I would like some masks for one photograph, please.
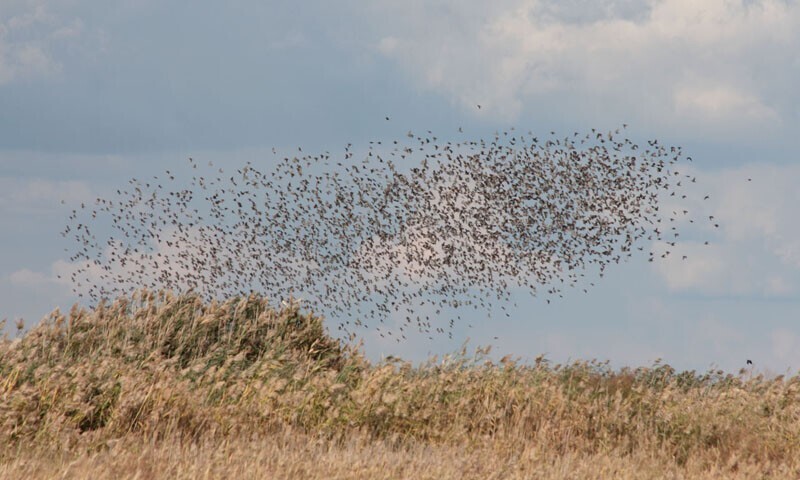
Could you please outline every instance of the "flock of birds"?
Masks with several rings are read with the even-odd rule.
[[[249,161],[234,173],[190,158],[185,177],[173,171],[147,180],[133,179],[114,196],[74,209],[61,235],[75,239],[73,283],[75,292],[96,302],[144,287],[195,292],[208,300],[259,292],[275,302],[299,297],[314,311],[336,321],[344,332],[376,322],[379,333],[401,340],[411,327],[431,335],[452,332],[464,309],[507,310],[514,290],[523,289],[535,296],[562,296],[565,287],[591,288],[586,274],[605,271],[655,240],[674,246],[679,236],[677,217],[690,215],[687,209],[677,210],[669,221],[659,210],[663,197],[688,198],[681,188],[697,179],[677,170],[683,155],[680,147],[667,147],[654,140],[640,147],[617,131],[574,133],[560,139],[553,131],[546,139],[509,130],[485,140],[442,141],[430,132],[421,136],[410,132],[401,140],[371,142],[359,151],[349,143],[342,154],[304,154],[301,149],[263,169]],[[649,251],[649,260],[670,255],[669,249],[660,254]]]

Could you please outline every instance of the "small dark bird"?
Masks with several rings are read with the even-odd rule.
[[[748,359],[746,361],[747,366],[748,365],[753,365],[753,364],[752,360]]]
[[[77,241],[70,261],[82,266],[71,277],[76,292],[97,301],[141,288],[193,291],[204,299],[229,297],[255,291],[277,301],[300,293],[306,307],[324,314],[346,332],[371,320],[383,322],[394,312],[406,318],[398,332],[379,331],[399,341],[410,326],[424,333],[448,333],[452,338],[453,320],[447,329],[433,324],[449,308],[483,309],[490,317],[496,300],[508,306],[515,287],[526,286],[534,297],[541,286],[549,298],[565,298],[561,285],[577,286],[589,267],[603,270],[646,248],[636,242],[664,241],[659,199],[664,188],[674,195],[680,150],[650,140],[647,151],[615,131],[568,135],[540,142],[533,132],[521,137],[511,129],[484,140],[440,141],[430,131],[423,137],[409,131],[405,139],[393,139],[394,150],[369,150],[358,165],[354,165],[354,147],[348,143],[343,153],[307,154],[298,146],[296,156],[276,159],[266,172],[249,163],[228,179],[208,161],[210,176],[204,177],[200,164],[190,159],[191,183],[181,190],[155,176],[152,184],[131,178],[129,190],[119,189],[115,198],[97,200],[95,209],[73,210],[63,236]],[[103,219],[113,223],[118,238],[97,239],[89,230]],[[434,318],[414,314],[429,308],[437,313]],[[169,170],[167,180],[178,180],[180,172]],[[679,212],[687,216],[690,209],[673,210],[673,225]],[[677,239],[677,225],[669,228]],[[648,251],[650,263],[658,255]]]

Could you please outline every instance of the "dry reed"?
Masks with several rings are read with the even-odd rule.
[[[507,358],[494,363],[481,348],[473,355],[463,351],[417,366],[395,359],[373,364],[358,349],[327,336],[321,318],[302,313],[295,302],[275,311],[264,298],[253,296],[205,305],[197,296],[143,291],[88,311],[75,307],[65,316],[57,310],[20,338],[0,341],[0,440],[6,447],[0,454],[0,475],[7,478],[92,477],[182,478],[260,478],[266,476],[323,478],[681,478],[800,478],[800,377],[769,378],[711,372],[677,372],[667,365],[617,370],[595,361],[555,365],[541,358],[529,366]]]

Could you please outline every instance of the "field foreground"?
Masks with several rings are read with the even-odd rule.
[[[75,308],[66,316],[57,311],[19,339],[0,341],[0,454],[0,478],[655,478],[800,478],[800,377],[765,379],[714,372],[677,372],[667,365],[615,371],[596,361],[553,366],[543,358],[529,366],[507,359],[494,363],[480,350],[471,356],[463,352],[416,367],[395,358],[373,365],[356,349],[327,336],[319,318],[301,313],[295,303],[276,311],[256,295],[207,305],[193,295],[174,296],[166,292],[141,292],[90,312]]]

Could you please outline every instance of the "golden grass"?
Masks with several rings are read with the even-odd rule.
[[[497,479],[606,479],[699,478],[712,479],[797,478],[797,469],[778,462],[770,465],[743,462],[708,466],[703,459],[690,460],[688,464],[679,466],[667,457],[646,452],[623,453],[615,452],[588,454],[575,452],[557,453],[544,446],[532,443],[521,449],[491,442],[486,446],[464,449],[457,446],[436,444],[411,444],[398,447],[385,441],[358,437],[343,444],[323,441],[305,434],[284,432],[276,436],[255,439],[237,438],[188,444],[175,440],[154,444],[137,437],[113,442],[94,452],[58,454],[48,451],[27,452],[5,465],[0,465],[0,479],[57,478],[90,479],[99,478],[242,479],[289,478],[314,479]]]
[[[800,377],[770,379],[712,372],[677,372],[667,365],[613,371],[598,361],[555,366],[544,360],[526,366],[509,359],[492,363],[481,350],[470,356],[463,352],[416,367],[397,359],[372,364],[356,349],[327,336],[319,318],[301,313],[294,303],[277,312],[257,296],[204,305],[196,296],[143,291],[90,312],[75,308],[66,316],[56,311],[21,338],[0,342],[0,443],[0,478],[325,478],[800,478]]]

